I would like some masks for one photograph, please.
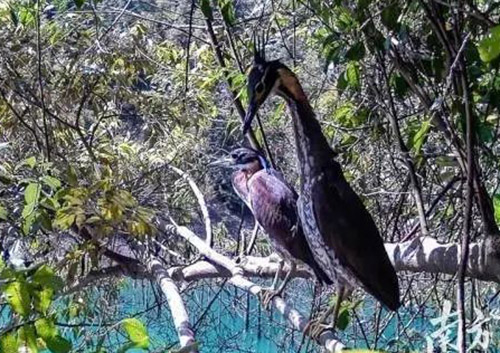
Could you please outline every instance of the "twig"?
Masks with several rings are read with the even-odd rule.
[[[186,55],[185,76],[185,82],[184,93],[186,94],[188,91],[189,69],[190,54],[190,50],[192,35],[193,27],[192,29],[193,16],[195,5],[195,0],[191,0],[190,14],[189,17],[188,38],[186,46]]]
[[[229,87],[229,91],[232,96],[234,104],[242,121],[244,120],[246,113],[240,100],[236,93],[232,88],[232,79],[229,74],[226,64],[221,51],[212,25],[212,21],[208,18],[205,18],[206,26],[209,37],[217,60],[223,71],[226,80]],[[262,148],[256,138],[254,133],[252,129],[246,134],[249,141],[253,148],[262,152]]]
[[[46,146],[47,160],[50,161],[51,157],[50,140],[49,135],[49,131],[47,122],[45,101],[44,92],[44,88],[42,74],[42,60],[41,45],[41,41],[40,26],[41,28],[40,17],[41,4],[40,0],[37,0],[36,24],[37,58],[37,66],[39,91],[40,95],[40,99],[42,111],[42,117],[44,130],[45,142]]]
[[[466,196],[464,214],[464,221],[461,248],[461,260],[457,276],[458,285],[457,286],[457,300],[458,322],[458,348],[460,353],[466,353],[467,349],[466,334],[465,302],[465,288],[464,284],[466,269],[469,253],[469,246],[471,226],[472,206],[474,191],[474,177],[475,171],[474,154],[475,132],[474,115],[470,103],[470,98],[465,62],[462,58],[461,62],[461,83],[463,91],[463,101],[466,118],[466,138],[467,170]]]
[[[196,197],[202,213],[205,225],[205,236],[206,234],[205,240],[209,247],[213,246],[212,245],[213,239],[211,221],[206,202],[203,194],[193,179],[185,172],[171,165],[167,164],[168,169],[169,168],[179,175],[185,180],[187,181],[189,185]]]
[[[393,132],[397,141],[400,153],[407,167],[413,188],[413,194],[419,217],[421,231],[423,236],[428,236],[428,230],[425,209],[423,202],[422,193],[420,183],[417,177],[415,166],[410,155],[410,153],[402,137],[397,118],[397,111],[393,99],[384,60],[381,55],[377,55],[383,73],[387,91],[390,110],[389,118]]]

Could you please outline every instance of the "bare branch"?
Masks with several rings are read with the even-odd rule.
[[[197,353],[193,329],[192,329],[187,311],[181,296],[179,289],[175,283],[170,277],[166,269],[158,259],[151,258],[148,264],[148,268],[158,284],[166,298],[170,308],[171,314],[179,339],[181,350],[182,348],[191,347],[184,352],[188,353]]]
[[[188,183],[196,197],[202,213],[205,225],[205,234],[206,236],[205,241],[211,248],[212,244],[212,238],[213,240],[212,231],[211,220],[209,214],[207,205],[203,194],[199,188],[194,180],[185,172],[180,169],[168,164],[166,166],[175,172],[188,182]]]

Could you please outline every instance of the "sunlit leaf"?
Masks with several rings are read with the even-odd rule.
[[[0,352],[5,353],[18,353],[19,351],[17,339],[14,333],[8,333],[1,336],[0,337]]]
[[[149,337],[146,329],[142,323],[138,320],[134,318],[123,319],[121,323],[123,328],[126,332],[130,341],[134,344],[135,348],[148,348],[149,344]]]
[[[60,188],[61,186],[61,182],[57,178],[50,176],[47,175],[42,178],[42,181],[48,186],[54,190],[56,190]]]
[[[424,143],[431,126],[431,120],[427,120],[422,123],[422,124],[418,131],[417,131],[413,137],[413,141],[412,145],[414,150],[416,154],[419,154]]]
[[[27,348],[27,353],[37,353],[38,351],[38,347],[36,337],[35,328],[31,325],[25,325],[19,329],[18,333],[18,337],[19,345]]]
[[[482,61],[486,62],[490,62],[497,58],[500,54],[500,25],[490,29],[490,31],[486,37],[479,42],[478,47],[479,54]]]
[[[360,86],[360,69],[358,64],[352,61],[348,63],[345,74],[347,83],[350,87],[354,89],[358,89]]]
[[[33,155],[32,157],[30,157],[24,160],[23,164],[24,164],[30,167],[30,168],[34,168],[34,167],[36,164],[36,159]]]
[[[8,220],[8,214],[7,210],[4,206],[0,205],[0,220],[4,220],[4,221]]]
[[[53,299],[54,294],[54,290],[53,289],[48,287],[45,287],[40,290],[34,292],[34,306],[37,311],[43,314],[47,314],[48,310],[49,309]]]
[[[47,338],[53,337],[57,335],[57,329],[52,319],[46,318],[41,318],[36,321],[35,324],[36,331],[38,335],[39,336],[46,341]]]
[[[37,183],[30,183],[26,188],[24,193],[25,203],[28,204],[32,204],[38,201],[39,195],[39,184]]]
[[[7,301],[15,312],[23,316],[28,316],[31,312],[30,308],[31,298],[29,291],[28,285],[24,282],[16,281],[6,284],[3,289],[3,293]]]
[[[493,197],[494,215],[497,224],[500,224],[500,194],[495,194]]]
[[[38,285],[48,287],[54,289],[54,291],[57,291],[63,287],[63,282],[61,278],[54,273],[53,269],[46,265],[43,265],[37,269],[32,278],[33,282],[37,283]]]

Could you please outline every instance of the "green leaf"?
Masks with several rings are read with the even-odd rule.
[[[384,25],[389,29],[393,30],[397,29],[398,23],[398,19],[401,12],[400,8],[396,2],[393,2],[392,4],[386,7],[382,10],[381,16],[381,20]]]
[[[56,292],[62,288],[64,284],[61,278],[55,274],[53,270],[47,265],[43,265],[37,269],[32,278],[33,282],[43,287],[47,287],[52,289]]]
[[[338,28],[340,31],[347,32],[356,28],[357,24],[356,20],[352,16],[349,8],[341,6],[336,6],[334,9],[334,14],[335,24]]]
[[[51,288],[46,287],[42,289],[34,292],[34,306],[37,311],[42,314],[47,314],[48,310],[49,309],[53,299],[54,294],[54,290]]]
[[[9,10],[11,18],[11,19],[14,25],[15,26],[17,27],[19,23],[19,20],[17,12],[16,12],[11,6]]]
[[[18,341],[21,346],[25,346],[28,350],[27,352],[32,353],[37,353],[38,351],[38,347],[36,337],[35,329],[33,325],[25,325],[19,329],[18,334]]]
[[[347,328],[350,321],[349,308],[345,307],[343,308],[342,308],[337,319],[337,321],[336,325],[339,330],[343,331]]]
[[[481,122],[478,124],[477,131],[478,137],[480,142],[485,143],[492,142],[495,134],[494,131],[495,129],[493,125],[487,122]]]
[[[45,342],[50,351],[54,353],[65,353],[69,352],[72,348],[72,345],[70,341],[59,335],[55,335],[55,336],[43,339]]]
[[[135,348],[148,348],[149,344],[149,337],[146,329],[142,323],[138,320],[134,318],[130,318],[124,319],[121,323],[128,336],[130,340],[134,345]]]
[[[0,352],[3,353],[18,353],[19,351],[17,339],[13,333],[7,333],[9,334],[5,334],[0,337]]]
[[[23,164],[29,166],[30,168],[34,168],[36,164],[36,158],[33,156],[28,158],[23,161]]]
[[[77,7],[77,8],[81,8],[84,5],[85,1],[86,0],[74,0],[74,2]]]
[[[350,61],[352,62],[349,62],[346,69],[345,76],[348,86],[349,86],[354,89],[358,89],[360,86],[360,71],[359,66],[356,62]]]
[[[69,184],[70,185],[74,187],[78,186],[78,178],[77,173],[74,167],[70,165],[67,170],[67,180]]]
[[[337,83],[337,87],[336,85],[338,91],[342,92],[347,88],[348,84],[346,78],[346,72],[344,71],[339,77]]]
[[[205,17],[209,20],[213,20],[213,13],[212,8],[210,4],[210,0],[201,0],[200,6],[201,8],[201,10]]]
[[[236,22],[236,18],[234,9],[234,5],[233,0],[218,0],[218,4],[224,21],[227,25],[232,26]]]
[[[490,33],[486,37],[480,41],[478,45],[478,49],[480,57],[483,62],[490,62],[497,58],[500,54],[500,25],[494,27],[490,29]]]
[[[500,194],[495,194],[493,197],[494,215],[497,224],[500,224]]]
[[[32,225],[35,223],[36,217],[36,213],[34,212],[30,212],[28,216],[23,220],[22,225],[22,231],[24,235],[28,235],[30,233]]]
[[[32,204],[38,201],[39,195],[39,184],[37,183],[30,183],[26,188],[24,194],[25,202],[27,205]]]
[[[57,178],[50,176],[45,176],[41,179],[44,183],[55,191],[61,187],[61,182]]]
[[[347,51],[346,56],[347,59],[355,61],[359,61],[363,59],[365,55],[365,46],[364,46],[363,42],[357,42]]]
[[[45,341],[48,339],[57,335],[57,329],[52,319],[46,318],[41,318],[36,321],[35,324],[36,331],[39,337],[40,336]]]
[[[8,214],[6,208],[4,206],[0,205],[0,220],[2,220],[7,221],[8,219]]]
[[[30,313],[30,306],[31,300],[28,285],[24,282],[17,281],[9,283],[4,287],[3,292],[5,297],[7,301],[15,312],[21,315],[27,317]]]
[[[393,74],[390,78],[390,83],[391,87],[393,87],[395,93],[398,98],[402,98],[407,94],[409,90],[409,86],[407,82],[401,75],[397,74]]]
[[[422,124],[420,128],[415,134],[413,137],[412,141],[412,145],[414,150],[416,154],[419,154],[424,143],[428,132],[429,132],[431,125],[431,120],[427,120],[422,123]]]

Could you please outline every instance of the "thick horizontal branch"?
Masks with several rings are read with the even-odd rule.
[[[422,237],[412,240],[397,244],[386,244],[386,249],[391,260],[397,271],[423,272],[448,274],[453,275],[457,273],[459,266],[461,253],[460,244],[456,243],[441,244],[431,237]],[[500,258],[498,250],[499,247],[498,240],[493,237],[489,237],[484,240],[469,245],[469,255],[466,270],[466,276],[472,278],[500,283]]]
[[[428,237],[422,237],[412,240],[397,244],[387,243],[385,246],[390,259],[397,271],[439,273],[453,275],[457,272],[460,259],[460,245],[455,243],[449,244],[440,244],[435,239]],[[486,281],[492,281],[500,283],[500,257],[495,249],[500,248],[493,237],[486,240],[470,244],[469,249],[469,257],[466,274],[468,277]],[[231,273],[220,266],[215,265],[207,261],[201,261],[187,267],[171,269],[171,275],[176,279],[190,281],[213,278],[231,277]],[[247,277],[263,277],[272,278],[278,269],[278,263],[269,258],[248,256],[240,266],[243,271],[243,275]],[[306,268],[299,266],[295,276],[309,279],[312,275]]]

